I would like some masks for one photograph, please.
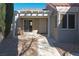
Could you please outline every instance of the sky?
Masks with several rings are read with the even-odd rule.
[[[30,8],[28,9],[32,8],[30,9],[36,9],[34,8],[41,9],[39,8],[44,9],[46,7],[46,3],[14,3],[14,10],[17,10],[25,8]]]

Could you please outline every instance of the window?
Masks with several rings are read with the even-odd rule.
[[[61,24],[62,28],[69,29],[74,29],[75,27],[75,14],[61,14]]]
[[[62,13],[61,17],[62,15],[62,21],[61,19],[62,23],[62,28],[67,28],[67,15],[63,15]]]
[[[68,17],[69,15],[68,20],[68,24],[69,28],[75,28],[75,15],[73,14],[69,14]]]

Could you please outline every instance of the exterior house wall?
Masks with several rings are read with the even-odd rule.
[[[47,33],[47,25],[48,21],[47,23],[47,18],[28,18],[29,21],[30,20],[32,20],[32,30],[38,30],[38,33]],[[22,31],[24,31],[24,20],[26,20],[28,19],[24,18],[22,18],[18,19],[17,23],[18,21],[17,26],[17,32],[19,27],[20,28],[21,28]]]
[[[37,20],[38,19],[33,19],[32,22],[32,30],[39,30],[39,19]]]
[[[39,19],[39,33],[47,33],[47,19]]]
[[[57,39],[58,36],[57,31],[57,15],[52,15],[51,18],[51,35],[55,38],[53,39]]]
[[[78,23],[77,21],[78,25],[78,41],[76,42],[79,42],[79,12],[78,14]]]
[[[18,34],[19,30],[22,31],[24,31],[24,27],[22,26],[24,26],[23,21],[25,20],[18,18],[17,22],[16,23],[16,34]]]
[[[19,25],[21,28],[21,30],[24,30],[24,21],[25,20],[21,19],[19,21],[20,24]]]
[[[57,15],[55,19],[55,15],[51,15],[51,35],[59,42],[70,43],[74,43],[79,41],[79,35],[78,37],[79,33],[79,26],[78,21],[79,23],[79,19],[78,15],[79,17],[78,11],[79,13],[78,9],[79,9],[78,7],[71,7],[67,6],[69,7],[56,7],[57,11],[56,9],[57,13]],[[59,15],[65,13],[63,14],[71,13],[75,13],[76,14],[76,18],[75,27],[77,28],[73,29],[62,29],[61,26],[61,21],[60,17],[62,17]],[[55,21],[56,20],[58,21]],[[57,23],[57,24],[56,25],[56,23]],[[57,26],[57,27],[56,28],[56,26]]]
[[[58,39],[59,37],[58,41],[61,42],[65,42],[69,43],[70,42],[75,43],[73,42],[77,41],[78,37],[77,39],[77,31],[75,30],[64,30],[66,31],[63,30],[59,30],[59,34],[57,35],[59,35]]]
[[[78,20],[78,16],[77,11],[78,13],[78,8],[76,7],[72,8],[68,8],[68,9],[64,7],[65,8],[63,8],[58,11],[60,16],[60,14],[61,14],[65,12],[65,14],[70,13],[75,13],[76,15],[76,20],[75,24],[76,28],[74,29],[62,29],[61,26],[61,20],[59,15],[59,19],[60,22],[58,23],[60,23],[58,27],[58,41],[61,42],[65,42],[70,43],[70,42],[74,43],[75,42],[78,40],[78,24],[77,26],[78,22],[77,24]],[[65,9],[66,9],[66,10],[65,11]]]
[[[42,18],[38,19],[34,20],[36,19],[31,20],[33,21],[33,27],[32,25],[33,30],[38,30],[39,33],[47,33],[47,19],[40,19]]]

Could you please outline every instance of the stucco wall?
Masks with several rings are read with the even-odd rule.
[[[47,19],[39,19],[39,33],[47,33],[47,28],[48,30],[47,25],[48,27],[47,23]]]
[[[51,35],[55,38],[53,39],[57,39],[58,35],[57,32],[58,34],[57,29],[57,15],[52,15],[51,18]]]
[[[73,43],[77,42],[78,40],[78,24],[77,26],[78,22],[78,16],[76,12],[76,25],[75,29],[62,29],[60,25],[58,27],[58,41],[60,42]]]
[[[79,41],[79,13],[78,16],[78,23],[77,21],[78,25],[78,43]]]
[[[35,18],[37,19],[32,19],[32,24],[33,22],[32,29],[33,30],[38,30],[39,33],[47,33],[47,19],[45,18],[46,19],[42,18],[44,19],[40,18],[41,19],[37,18],[39,19]]]
[[[24,19],[18,19],[17,27],[18,25],[19,29],[20,27],[22,31],[24,29],[23,25],[24,27],[23,21],[24,23]]]
[[[69,30],[65,29],[62,29],[60,25],[60,23],[58,27],[56,23],[59,23],[55,20],[57,20],[57,16],[56,15],[52,15],[51,18],[51,35],[59,42],[70,43],[74,43],[79,42],[79,26],[78,21],[79,23],[79,17],[77,16],[79,16],[77,12],[76,15],[76,25],[75,23],[76,27],[75,29],[67,29]],[[58,15],[58,14],[57,13],[57,15]]]
[[[66,43],[70,42],[68,43],[73,42],[79,42],[79,23],[78,25],[79,21],[79,13],[76,17],[76,29],[74,30],[61,30],[60,25],[56,28],[53,26],[55,25],[54,22],[54,17],[51,17],[52,20],[50,21],[52,22],[51,26],[52,28],[51,27],[52,35],[52,36],[56,38],[58,40],[56,41],[62,42],[66,42]],[[56,10],[54,10],[58,12],[56,13],[69,13],[67,12],[74,13],[78,13],[79,11],[79,7],[71,7],[63,6],[59,6],[57,7],[56,5]],[[57,23],[59,23],[59,19],[60,21],[59,17],[60,18],[58,14],[56,15],[58,15],[57,19]],[[55,11],[52,9],[55,9],[50,7],[48,9],[52,11]],[[59,24],[57,24],[57,25],[58,25]],[[56,33],[56,34],[55,35],[55,33]]]
[[[20,31],[24,31],[24,27],[22,26],[24,26],[23,21],[25,20],[18,18],[17,22],[16,23],[16,34],[18,34],[20,28]]]
[[[74,43],[78,38],[77,35],[77,31],[75,30],[59,30],[59,34],[58,41],[61,42],[65,42],[70,43],[70,42]]]
[[[38,30],[38,33],[47,33],[48,28],[48,24],[47,20],[49,19],[45,18],[39,18],[41,19],[37,18],[33,19],[35,18],[32,19],[27,19],[30,20],[32,20],[32,30]],[[25,19],[18,19],[17,24],[17,32],[19,27],[20,29],[21,27],[22,32],[24,29],[24,20],[27,20],[25,17]]]
[[[32,19],[32,30],[39,30],[39,19]]]

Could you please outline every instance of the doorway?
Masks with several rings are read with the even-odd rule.
[[[31,32],[32,30],[32,20],[24,20],[24,31],[27,32]]]

